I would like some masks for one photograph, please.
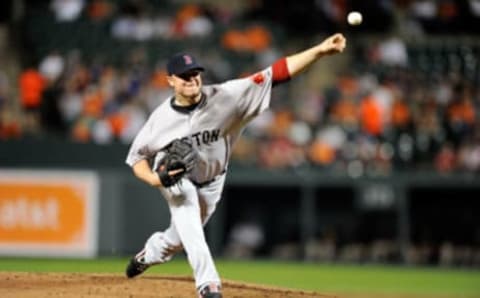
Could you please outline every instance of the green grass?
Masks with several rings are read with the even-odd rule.
[[[242,281],[252,283],[315,291],[335,293],[370,293],[403,294],[423,294],[431,296],[451,295],[457,297],[480,297],[480,270],[452,270],[433,268],[416,268],[385,266],[360,266],[330,265],[295,263],[285,263],[269,261],[234,261],[218,260],[217,265],[222,277],[229,280]],[[96,260],[56,259],[22,259],[0,258],[0,270],[5,271],[54,272],[83,272],[116,273],[123,274],[125,266],[128,260],[124,258],[103,258]],[[166,264],[150,268],[147,274],[191,275],[191,271],[185,259],[179,258]]]
[[[230,279],[254,282],[260,281],[265,284],[280,285],[285,287],[328,292],[375,293],[416,294],[441,295],[459,295],[475,297],[480,297],[480,271],[472,271],[400,267],[386,266],[361,266],[327,265],[284,263],[262,262],[249,263],[222,262],[219,267],[225,277]]]

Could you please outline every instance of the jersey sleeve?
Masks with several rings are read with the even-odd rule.
[[[153,118],[154,117],[150,117],[141,129],[135,138],[130,148],[126,159],[126,163],[131,167],[138,162],[143,159],[149,159],[151,150],[149,148],[148,144],[152,134]]]
[[[271,66],[250,76],[249,77],[230,81],[224,83],[224,86],[236,102],[236,104],[239,114],[243,121],[249,120],[258,115],[268,108],[270,104],[272,84],[272,71]]]

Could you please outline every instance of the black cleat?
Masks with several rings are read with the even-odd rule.
[[[126,275],[128,278],[132,278],[138,275],[139,275],[148,269],[148,268],[152,265],[144,263],[143,258],[144,260],[144,252],[142,249],[142,251],[131,259],[126,269]]]
[[[213,292],[215,293],[209,293],[201,296],[201,298],[222,298],[222,294],[218,292]]]
[[[220,287],[214,284],[212,284],[210,285],[205,287],[201,290],[199,294],[199,298],[222,298],[222,295],[220,291]]]

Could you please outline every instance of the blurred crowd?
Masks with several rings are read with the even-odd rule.
[[[307,242],[305,247],[295,240],[287,241],[283,240],[273,244],[267,241],[268,231],[256,220],[241,220],[234,224],[229,232],[223,253],[227,258],[248,259],[258,257],[267,254],[277,259],[290,260],[307,260],[312,262],[329,263],[372,264],[391,264],[400,263],[415,266],[428,266],[432,265],[445,267],[480,268],[480,247],[470,244],[461,244],[446,240],[436,243],[424,240],[410,243],[403,248],[394,240],[387,238],[377,237],[368,241],[343,241],[337,232],[335,228],[327,226],[321,236]]]
[[[352,34],[347,68],[335,70],[334,79],[320,88],[301,79],[274,90],[272,108],[248,126],[234,153],[234,162],[270,168],[291,168],[310,166],[336,171],[358,177],[365,174],[386,175],[396,170],[417,168],[447,173],[457,171],[479,172],[480,168],[480,136],[479,109],[480,47],[473,44],[469,57],[461,53],[442,69],[433,59],[427,66],[413,56],[406,39],[423,37],[429,33],[447,33],[454,27],[457,33],[466,19],[471,25],[480,19],[480,1],[370,1],[366,4],[332,0],[311,2],[309,7],[323,16],[314,28],[326,34],[338,30],[354,31],[345,27],[345,14],[353,8],[367,15],[365,24]],[[0,139],[8,139],[53,135],[79,142],[106,144],[117,142],[130,143],[152,110],[171,94],[166,79],[164,60],[151,62],[144,48],[137,47],[124,57],[122,65],[85,59],[80,48],[64,51],[53,49],[23,70],[13,82],[0,70]],[[185,48],[197,56],[207,68],[205,81],[212,83],[248,75],[268,65],[291,49],[293,45],[283,43],[274,31],[291,31],[291,28],[279,29],[281,18],[303,13],[288,0],[272,6],[269,0],[253,0],[238,4],[227,5],[221,1],[205,1],[200,4],[185,4],[181,1],[167,1],[170,10],[155,11],[149,1],[69,0],[52,0],[49,7],[59,25],[83,18],[93,23],[108,20],[111,38],[139,43],[148,40],[163,40],[168,43],[197,40],[215,35],[217,43],[210,46],[216,49]],[[370,31],[389,35],[376,40],[356,44],[354,40],[363,40],[359,32]],[[304,22],[298,28],[311,27],[310,13],[303,18],[294,16],[292,23]],[[255,21],[260,17],[271,20],[274,27]],[[315,69],[304,77],[321,77]],[[239,67],[235,57],[241,57],[246,63]],[[310,44],[320,40],[316,35],[309,38]],[[368,18],[372,11],[381,17]]]
[[[364,264],[391,264],[400,263],[413,266],[433,266],[471,268],[480,268],[480,251],[477,247],[469,245],[456,245],[450,242],[445,242],[435,246],[430,243],[412,244],[407,247],[404,256],[395,241],[387,239],[377,239],[369,243],[354,242],[342,244],[337,243],[334,238],[327,238],[310,241],[304,248],[297,242],[287,242],[273,245],[269,254],[276,259],[291,260],[307,260],[312,262],[329,263]],[[243,231],[233,231],[224,251],[224,256],[229,258],[246,259],[254,258],[262,255],[260,251],[264,242],[259,227],[254,228],[245,226]]]
[[[295,166],[307,162],[322,167],[345,170],[354,176],[362,175],[366,171],[372,171],[379,174],[388,174],[392,169],[415,168],[429,169],[433,167],[440,172],[450,172],[456,170],[478,171],[480,164],[480,134],[478,118],[479,88],[455,77],[431,80],[411,70],[400,68],[389,68],[386,76],[376,76],[370,73],[339,75],[337,82],[322,92],[305,94],[295,99],[291,107],[269,112],[253,123],[249,132],[262,135],[258,138],[244,139],[245,144],[252,141],[257,143],[251,148],[259,148],[259,164],[269,167]],[[256,155],[246,149],[246,154],[239,156],[246,159]]]

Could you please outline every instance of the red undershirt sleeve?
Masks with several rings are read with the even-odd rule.
[[[286,82],[290,80],[290,74],[288,70],[286,59],[287,58],[283,57],[272,64],[273,87],[282,83]]]

